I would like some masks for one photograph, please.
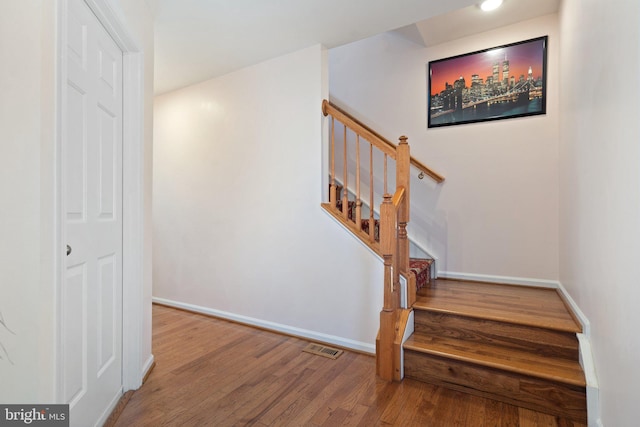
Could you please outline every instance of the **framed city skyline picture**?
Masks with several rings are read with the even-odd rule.
[[[542,114],[546,114],[546,69],[548,36],[541,37],[429,62],[428,67],[428,128],[437,127]]]

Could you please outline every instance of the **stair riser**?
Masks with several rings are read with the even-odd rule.
[[[421,310],[415,310],[415,332],[464,340],[466,341],[499,345],[511,349],[526,351],[541,355],[565,358],[571,360],[578,360],[579,354],[579,347],[577,337],[572,333],[545,329],[489,320],[444,313]]]
[[[586,393],[584,387],[561,384],[551,381],[494,369],[413,351],[405,350],[404,368],[406,377],[488,398],[523,407],[564,417],[586,424]]]

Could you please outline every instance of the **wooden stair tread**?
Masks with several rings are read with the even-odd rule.
[[[550,288],[541,288],[511,285],[443,279],[432,280],[432,285],[421,289],[418,293],[414,309],[419,310],[426,310],[524,325],[575,333],[579,333],[583,330],[570,313],[557,291]]]
[[[415,310],[415,334],[426,334],[434,336],[441,336],[468,341],[481,342],[522,351],[529,351],[537,354],[574,360],[579,360],[579,343],[575,333],[491,320],[426,310]]]
[[[495,345],[472,342],[438,336],[431,336],[427,334],[414,334],[404,343],[404,349],[437,356],[516,373],[581,387],[586,387],[586,381],[579,362],[561,358],[552,358],[501,347]]]

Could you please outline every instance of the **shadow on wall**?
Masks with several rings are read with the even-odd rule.
[[[9,355],[2,341],[0,339],[0,360],[7,360],[10,364],[14,364]],[[1,326],[7,331],[13,335],[15,335],[15,333],[10,329],[8,327],[5,322],[1,312],[0,313],[0,326]]]
[[[411,219],[409,225],[409,230],[412,240],[428,252],[431,256],[446,262],[447,256],[446,252],[448,245],[448,222],[447,213],[443,210],[438,208],[439,201],[443,186],[446,185],[446,181],[440,184],[434,182],[428,178],[419,179],[416,173],[412,173],[411,186]],[[444,265],[438,264],[437,268],[440,270],[446,269]]]

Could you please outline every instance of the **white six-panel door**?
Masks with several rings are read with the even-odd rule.
[[[68,5],[66,66],[68,78],[65,90],[65,110],[63,114],[63,157],[62,186],[64,205],[64,232],[70,252],[66,257],[66,272],[61,294],[62,319],[63,395],[65,402],[71,405],[71,426],[95,426],[122,394],[122,76],[122,53],[83,0],[69,0]]]

